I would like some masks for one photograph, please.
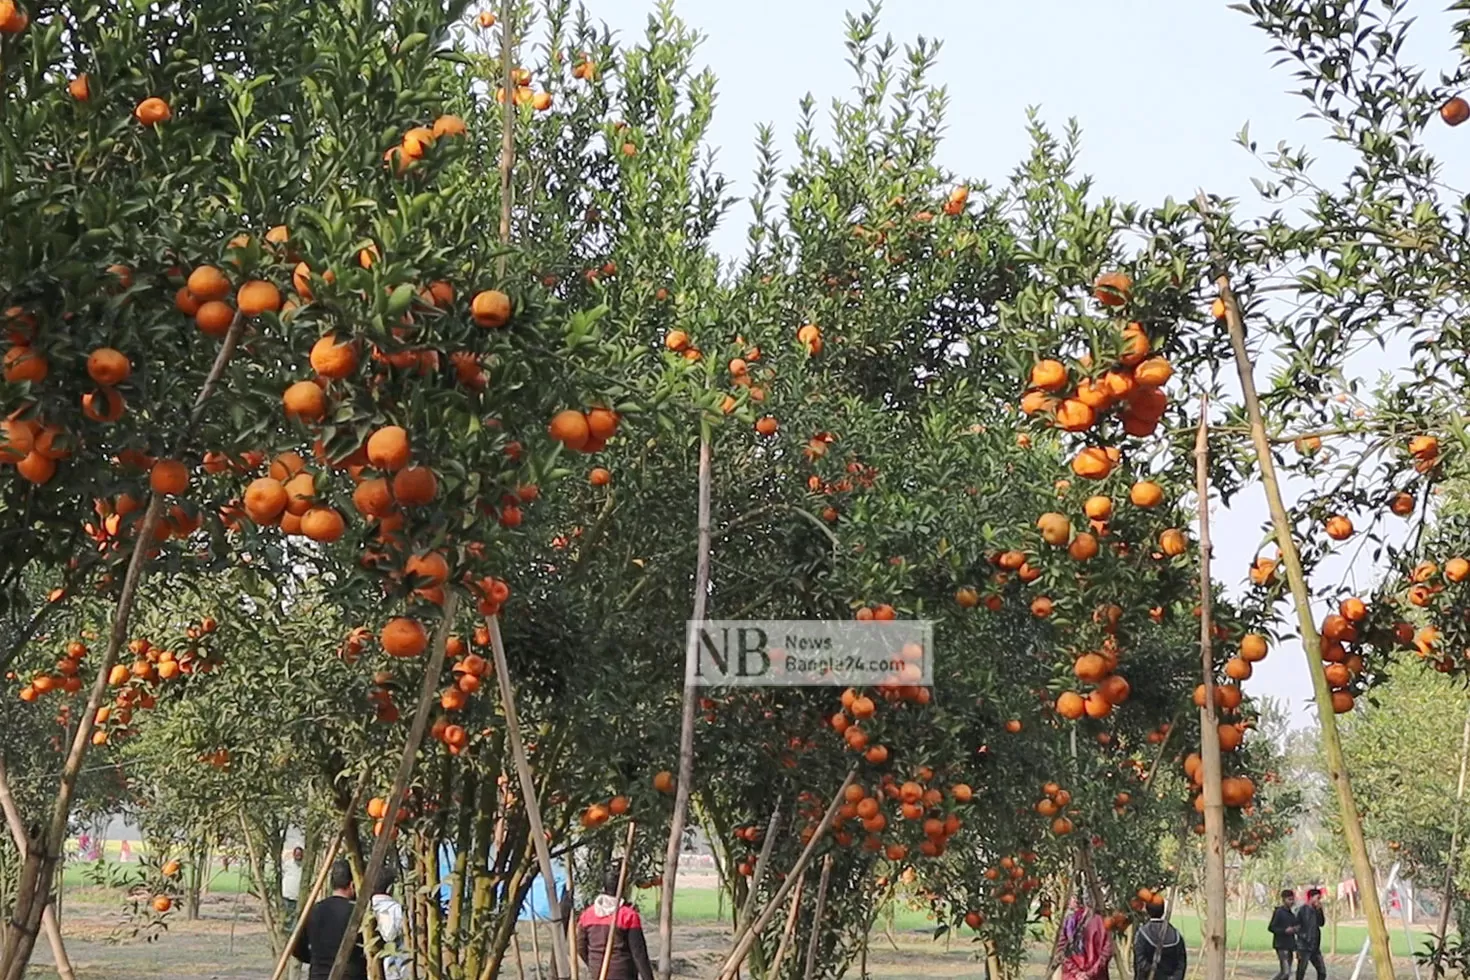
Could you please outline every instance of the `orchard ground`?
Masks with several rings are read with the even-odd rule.
[[[239,877],[233,872],[218,872],[202,904],[200,921],[189,922],[181,916],[170,917],[169,929],[154,942],[115,941],[124,898],[119,890],[84,884],[80,866],[69,868],[61,922],[79,980],[251,980],[268,974],[272,960],[256,900],[241,891]],[[985,968],[977,947],[968,936],[934,937],[934,921],[922,912],[896,906],[892,916],[881,916],[870,938],[868,976],[881,979],[982,977]],[[713,978],[731,942],[726,909],[716,888],[703,884],[680,889],[678,897],[676,977]],[[1238,918],[1233,920],[1227,969],[1232,977],[1265,978],[1274,975],[1276,964],[1263,916],[1248,917],[1242,943]],[[1327,956],[1330,977],[1347,977],[1366,933],[1362,926],[1348,923],[1336,928],[1335,955]],[[1191,946],[1191,956],[1198,961],[1199,920],[1192,910],[1183,910],[1175,920]],[[523,923],[519,932],[526,978],[543,976],[534,968],[531,926]],[[1394,934],[1397,974],[1405,977],[1414,975],[1402,929]],[[1042,978],[1046,959],[1044,943],[1031,948],[1025,977]],[[55,977],[45,946],[38,949],[31,976]],[[637,900],[647,923],[655,919],[656,892],[640,892]],[[549,949],[544,927],[539,939],[544,959]],[[1333,930],[1324,933],[1324,949],[1333,949]],[[1418,946],[1428,934],[1418,927],[1414,941]],[[650,928],[650,946],[657,946]]]

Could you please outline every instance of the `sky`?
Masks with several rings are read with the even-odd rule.
[[[1074,117],[1084,131],[1080,170],[1093,176],[1099,193],[1146,203],[1192,198],[1200,189],[1253,202],[1252,177],[1265,177],[1262,166],[1234,140],[1244,124],[1260,147],[1309,144],[1326,162],[1326,175],[1344,158],[1323,142],[1320,124],[1300,118],[1307,104],[1292,94],[1291,65],[1274,67],[1267,37],[1222,0],[888,0],[879,29],[904,45],[923,35],[943,44],[933,81],[947,87],[952,104],[939,162],[967,178],[1003,182],[1028,150],[1025,110],[1033,106],[1056,132]],[[755,163],[754,138],[758,124],[771,123],[789,160],[799,98],[811,92],[820,108],[852,90],[844,46],[844,11],[863,8],[851,0],[675,0],[675,12],[705,37],[697,60],[711,67],[720,82],[711,139],[719,169],[732,180],[735,194],[747,193]],[[1226,509],[1214,507],[1215,575],[1232,586],[1243,584],[1268,514],[1259,486],[1249,488]],[[1311,721],[1311,678],[1299,644],[1292,640],[1275,649],[1246,685],[1248,693],[1282,698],[1296,727]],[[1426,69],[1430,78],[1454,66],[1443,5],[1425,0],[1412,11],[1421,20],[1406,57]],[[627,40],[643,31],[653,0],[588,0],[591,13]],[[1323,580],[1353,579],[1364,591],[1372,586],[1374,568],[1345,555],[1324,565]],[[747,212],[738,206],[715,242],[728,256],[740,253]],[[1429,133],[1429,146],[1444,159],[1456,156],[1446,131]],[[1400,353],[1363,358],[1363,372],[1403,363]]]

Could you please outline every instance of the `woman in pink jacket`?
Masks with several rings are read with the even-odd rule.
[[[1063,956],[1061,968],[1062,980],[1107,980],[1112,952],[1112,938],[1105,919],[1074,898],[1058,939]]]

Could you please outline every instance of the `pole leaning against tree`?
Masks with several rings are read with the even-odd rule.
[[[1354,799],[1332,702],[1332,694],[1321,659],[1321,637],[1314,622],[1310,593],[1272,455],[1245,335],[1242,312],[1227,275],[1221,274],[1217,280],[1249,422],[1252,440],[1273,525],[1297,615],[1302,644],[1312,678],[1322,744],[1329,780],[1337,793],[1340,816],[1367,927],[1377,980],[1394,980],[1391,947],[1358,809]]]

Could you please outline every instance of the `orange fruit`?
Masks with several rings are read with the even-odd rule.
[[[1346,539],[1352,535],[1354,530],[1353,525],[1350,519],[1341,515],[1333,515],[1326,519],[1324,526],[1328,536],[1334,540],[1341,541]]]
[[[85,102],[90,100],[90,81],[87,73],[82,73],[68,83],[68,93],[79,102]]]
[[[352,498],[355,509],[366,518],[382,517],[393,510],[393,499],[387,479],[381,478],[372,478],[363,481],[356,486]]]
[[[1169,362],[1163,357],[1154,356],[1141,361],[1134,369],[1134,379],[1139,384],[1156,388],[1165,384],[1172,377],[1173,369]]]
[[[1242,681],[1249,679],[1254,671],[1250,662],[1240,657],[1230,659],[1225,665],[1224,672],[1231,680]]]
[[[417,620],[406,617],[396,617],[388,621],[381,630],[380,641],[385,652],[391,656],[406,658],[419,656],[428,645],[428,637],[424,628]]]
[[[341,514],[331,507],[316,506],[308,510],[301,518],[301,532],[312,540],[325,543],[335,542],[340,539],[345,531],[345,522]]]
[[[548,434],[555,440],[560,442],[569,449],[579,451],[585,448],[592,437],[587,417],[580,411],[573,409],[567,409],[555,414],[548,427]]]
[[[1267,656],[1268,646],[1265,637],[1259,634],[1247,634],[1241,638],[1240,647],[1240,655],[1243,660],[1252,663],[1261,661]]]
[[[437,138],[448,136],[464,136],[467,131],[464,121],[456,115],[446,114],[435,120],[431,131],[433,136]]]
[[[307,422],[321,421],[325,416],[327,407],[325,393],[319,385],[311,381],[299,381],[289,386],[283,394],[284,411],[288,418],[297,418]]]
[[[402,427],[390,425],[378,429],[369,437],[366,446],[369,461],[375,468],[389,472],[396,472],[406,466],[409,460],[411,451],[407,432]]]
[[[1030,387],[1052,392],[1058,391],[1066,387],[1068,376],[1066,367],[1059,361],[1047,359],[1036,362],[1031,371],[1030,378]]]
[[[11,383],[38,382],[45,380],[49,373],[49,362],[43,353],[33,348],[24,346],[13,346],[6,351],[3,360],[3,374],[4,380]]]
[[[402,138],[402,152],[409,159],[421,159],[427,150],[434,142],[437,135],[433,129],[424,127],[415,127],[408,130]]]
[[[281,482],[269,477],[262,477],[253,481],[247,486],[244,497],[244,506],[247,514],[254,523],[263,525],[275,523],[286,509],[289,499],[286,489]]]
[[[597,406],[586,413],[586,419],[591,439],[605,441],[614,435],[618,426],[620,419],[617,413],[609,409]]]
[[[82,396],[82,408],[84,416],[93,421],[106,423],[117,422],[124,413],[126,405],[123,396],[113,389],[103,387],[94,392],[87,393]]]
[[[1125,678],[1117,674],[1112,674],[1102,680],[1096,692],[1113,705],[1119,705],[1126,702],[1131,693],[1131,685]]]
[[[486,290],[478,293],[473,297],[471,304],[472,317],[479,326],[487,328],[499,328],[508,324],[512,316],[512,307],[510,299],[506,294],[497,290]]]
[[[592,486],[601,487],[609,485],[612,478],[610,471],[602,467],[598,467],[591,470],[589,474],[589,482]]]
[[[1125,305],[1129,300],[1133,283],[1131,277],[1125,273],[1117,272],[1111,272],[1100,275],[1094,283],[1094,297],[1105,306],[1116,307]]]
[[[298,294],[308,301],[314,299],[311,287],[313,272],[305,262],[299,262],[293,269],[292,280],[293,286]],[[329,284],[335,282],[335,273],[329,269],[321,274],[320,279]]]
[[[210,300],[200,304],[194,319],[199,330],[207,336],[222,337],[227,333],[234,320],[234,310],[225,302],[218,300]]]
[[[1068,553],[1073,560],[1080,561],[1088,561],[1099,553],[1099,545],[1097,539],[1093,534],[1086,532],[1080,532],[1073,539],[1068,549]]]
[[[181,461],[164,459],[156,461],[150,471],[150,488],[157,493],[178,495],[183,493],[188,489],[189,479],[187,467]]]
[[[1113,513],[1113,503],[1108,496],[1096,495],[1089,498],[1084,504],[1084,512],[1089,519],[1097,521],[1107,521]]]
[[[1097,447],[1089,447],[1082,450],[1073,460],[1071,466],[1074,473],[1079,476],[1088,479],[1103,479],[1111,473],[1115,462],[1104,449]]]
[[[775,435],[779,428],[779,424],[776,418],[772,416],[764,416],[755,423],[755,428],[758,433],[763,436],[770,436]]]
[[[1092,408],[1080,400],[1070,398],[1063,401],[1061,406],[1057,408],[1055,415],[1057,425],[1066,431],[1075,432],[1085,431],[1095,423],[1096,415]]]
[[[87,358],[87,373],[97,384],[107,387],[114,387],[126,380],[131,375],[131,365],[129,359],[118,350],[108,347],[95,349]]]
[[[1045,618],[1050,616],[1053,611],[1054,607],[1053,601],[1048,597],[1044,596],[1039,596],[1032,600],[1030,606],[1030,610],[1034,617]]]
[[[1059,547],[1067,545],[1071,539],[1072,529],[1071,523],[1065,515],[1054,512],[1042,514],[1037,521],[1037,526],[1044,541],[1048,544]]]
[[[224,299],[232,289],[229,280],[221,270],[211,265],[201,265],[191,272],[186,283],[189,294],[201,302]]]
[[[1443,103],[1439,111],[1442,119],[1448,126],[1455,127],[1460,125],[1470,118],[1470,104],[1464,97],[1456,96]]]
[[[1166,556],[1176,557],[1185,553],[1188,546],[1183,532],[1177,529],[1170,528],[1160,534],[1160,549]]]
[[[311,349],[310,356],[311,366],[321,377],[336,380],[348,377],[357,369],[358,361],[355,345],[351,342],[337,343],[335,335],[330,333],[318,339]]]
[[[653,785],[656,791],[663,793],[670,793],[674,792],[675,786],[675,780],[673,774],[666,770],[657,773],[653,780]]]
[[[1133,485],[1130,489],[1130,501],[1136,506],[1144,508],[1153,508],[1163,501],[1163,491],[1159,485],[1150,481],[1142,481]]]
[[[32,484],[39,485],[46,484],[56,473],[56,461],[42,454],[35,452],[31,452],[15,464],[17,473],[24,479]]]
[[[1068,691],[1058,695],[1055,704],[1055,709],[1060,716],[1069,720],[1075,720],[1081,718],[1086,711],[1086,707],[1083,697],[1075,692]]]
[[[168,912],[172,906],[172,899],[166,895],[158,895],[153,898],[151,905],[154,911],[160,914]]]
[[[160,97],[150,97],[141,101],[135,109],[134,116],[141,124],[152,127],[171,118],[171,110],[169,104]]]
[[[437,477],[431,469],[421,466],[410,466],[397,471],[392,482],[393,495],[398,502],[406,506],[420,506],[430,503],[437,494]]]
[[[261,280],[249,280],[239,288],[236,298],[237,306],[241,314],[248,317],[255,317],[267,312],[278,312],[282,305],[282,298],[279,289],[272,283]]]

